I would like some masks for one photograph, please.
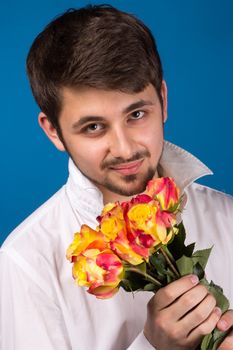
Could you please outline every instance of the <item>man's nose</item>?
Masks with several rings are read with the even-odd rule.
[[[131,134],[127,129],[126,127],[122,127],[114,130],[110,133],[109,138],[109,148],[111,155],[115,158],[122,158],[126,160],[131,158],[133,154],[135,151],[134,146],[134,142]]]

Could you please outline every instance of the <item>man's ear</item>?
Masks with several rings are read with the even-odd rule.
[[[165,80],[162,81],[161,94],[163,102],[163,122],[165,123],[167,119],[167,107],[168,103],[167,98],[167,86]]]
[[[47,136],[59,151],[65,151],[65,148],[63,144],[58,135],[57,131],[50,121],[48,119],[46,115],[42,112],[40,112],[38,117],[38,121],[40,126],[43,130]]]

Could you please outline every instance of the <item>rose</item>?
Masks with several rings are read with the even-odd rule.
[[[67,258],[74,263],[73,266],[73,277],[78,285],[89,287],[88,292],[95,295],[98,298],[102,299],[109,298],[115,294],[119,290],[119,285],[124,275],[124,271],[122,263],[119,257],[108,248],[108,244],[104,240],[104,236],[99,232],[93,230],[86,225],[82,225],[80,233],[77,233],[73,242],[67,250]]]
[[[105,237],[100,233],[92,229],[88,226],[86,225],[82,225],[81,228],[80,232],[76,233],[73,241],[70,245],[67,250],[67,255],[66,253],[67,259],[71,262],[75,262],[78,256],[91,249],[97,249],[102,250],[108,247],[106,245],[103,238]]]
[[[148,182],[146,190],[146,194],[159,201],[162,210],[173,212],[177,210],[180,204],[179,189],[176,185],[173,179],[169,177],[163,177],[159,178],[155,179],[157,180],[152,180]]]
[[[108,241],[111,249],[122,259],[133,265],[138,265],[145,261],[147,261],[156,246],[160,244],[165,244],[170,241],[174,232],[171,228],[174,223],[175,225],[175,217],[172,213],[166,212],[161,212],[159,203],[146,194],[142,194],[133,198],[128,202],[119,203],[119,202],[107,204],[103,209],[101,215],[97,218],[99,222],[99,226],[97,228],[104,236],[105,241]]]
[[[149,251],[148,248],[143,247],[136,244],[128,239],[127,231],[125,230],[120,232],[119,232],[115,239],[111,241],[110,242],[110,246],[113,251],[124,261],[127,262],[132,265],[138,265],[145,261],[143,260],[148,258]]]
[[[103,209],[101,214],[97,219],[99,223],[99,225],[97,229],[98,230],[104,235],[107,241],[111,241],[115,239],[120,232],[125,230],[125,223],[123,215],[123,211],[121,206],[118,201],[115,203],[110,203],[106,205]]]
[[[130,206],[135,205],[138,203],[145,203],[151,201],[151,197],[144,195],[140,195],[134,198],[133,198],[131,202],[125,202],[121,204],[119,202],[107,204],[103,209],[101,215],[96,219],[100,222],[97,230],[101,232],[104,236],[105,241],[108,241],[111,249],[122,259],[133,265],[137,265],[142,263],[144,259],[148,259],[149,253],[149,249],[154,240],[152,239],[150,235],[143,234],[142,230],[132,235],[132,232],[127,228],[127,224],[124,217]]]
[[[141,250],[138,252],[132,247],[128,238],[125,220],[124,219],[123,209],[119,202],[107,204],[103,209],[101,215],[97,219],[99,223],[97,230],[103,234],[105,241],[109,243],[110,248],[122,259],[133,265],[137,265],[143,262],[143,256],[148,256],[148,252],[145,252]]]
[[[168,212],[164,212],[160,210],[160,206],[158,201],[152,200],[151,196],[145,195],[139,195],[131,200],[130,202],[124,203],[122,205],[124,209],[124,216],[127,228],[128,233],[128,237],[131,243],[136,248],[137,246],[146,248],[150,248],[148,250],[147,258],[152,252],[153,248],[161,244],[165,244],[171,239],[174,232],[172,229],[176,222],[174,214]]]
[[[134,204],[130,206],[128,210],[125,210],[125,219],[131,243],[133,241],[140,246],[147,248],[151,248],[159,243],[156,238],[156,233],[157,229],[156,218],[157,206],[144,203]]]
[[[152,200],[150,196],[143,194],[133,197],[131,201],[122,203],[122,206],[124,214],[124,219],[126,224],[127,236],[130,246],[135,252],[141,256],[147,261],[151,252],[151,249],[156,245],[155,238],[153,235],[153,231],[155,231],[155,225],[156,227],[155,218],[156,207],[150,204]]]
[[[119,257],[113,253],[110,249],[106,249],[102,251],[95,249],[91,249],[93,250],[85,251],[82,255],[78,257],[74,263],[73,268],[73,276],[79,286],[84,286],[89,287],[88,292],[95,295],[98,299],[104,299],[112,297],[117,292],[119,288],[119,284],[123,278],[124,272],[122,263]]]

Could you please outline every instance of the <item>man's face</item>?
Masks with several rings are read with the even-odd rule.
[[[159,98],[153,86],[149,84],[142,92],[133,94],[116,91],[109,91],[87,88],[83,90],[63,89],[63,105],[59,120],[64,146],[81,172],[94,183],[102,191],[105,202],[110,201],[121,200],[126,196],[131,196],[143,192],[148,181],[157,175],[156,171],[163,147],[163,122],[166,115],[166,86],[163,82],[162,94],[164,102],[163,112]]]

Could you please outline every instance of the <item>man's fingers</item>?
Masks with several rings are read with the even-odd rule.
[[[203,337],[204,336],[212,332],[213,329],[215,328],[218,321],[221,315],[221,309],[217,307],[210,313],[210,314],[206,319],[205,321],[191,331],[187,338],[188,338],[189,341],[197,341],[197,340],[201,341]]]
[[[214,297],[206,291],[206,294],[204,298],[198,305],[196,304],[194,309],[183,317],[180,321],[185,330],[186,328],[188,332],[188,333],[202,323],[207,320],[213,311],[215,307],[216,303],[216,301]],[[221,314],[221,312],[220,312],[214,326],[215,326]],[[216,313],[213,314],[216,315]]]
[[[184,326],[184,328],[186,328],[186,324],[189,323],[193,325],[194,321],[196,324],[196,321],[193,316],[191,318],[192,312],[189,317],[184,316],[195,307],[199,305],[206,297],[208,295],[209,295],[208,291],[204,286],[199,284],[195,286],[189,290],[185,293],[172,304],[169,309],[169,313],[171,318],[178,321],[182,318],[187,321]],[[201,310],[199,311],[200,307],[201,306],[198,306],[196,314],[196,318],[198,319],[198,316],[200,312],[201,315]],[[212,300],[214,300],[214,304],[209,313],[210,313],[215,305],[215,299]],[[198,320],[197,321],[199,323],[203,320]]]
[[[218,348],[218,350],[233,350],[233,331],[231,331],[221,344]]]
[[[233,310],[228,310],[223,314],[221,318],[217,324],[217,328],[221,331],[225,331],[229,329],[229,328],[233,326]]]
[[[230,329],[230,327],[233,327],[233,310],[229,310],[225,312],[220,319],[217,324],[217,328],[221,331],[226,331]],[[219,347],[218,350],[233,350],[233,331],[231,331],[226,337],[222,343]]]
[[[173,303],[176,299],[199,283],[198,277],[195,275],[189,275],[183,277],[178,280],[171,283],[165,287],[161,288],[151,300],[151,301],[154,305],[153,306],[155,310],[161,310],[166,307]]]

